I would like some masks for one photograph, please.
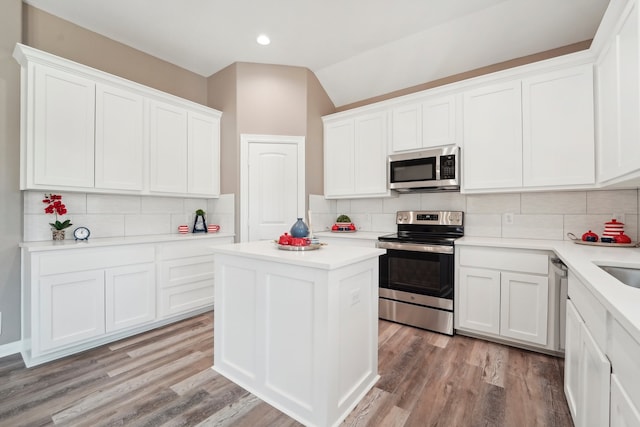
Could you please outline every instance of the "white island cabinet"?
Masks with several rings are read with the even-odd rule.
[[[215,255],[214,366],[215,370],[265,401],[307,426],[338,426],[377,381],[378,299],[378,258],[384,251],[376,248],[327,246],[311,251],[280,251],[274,242],[261,241],[211,247]]]

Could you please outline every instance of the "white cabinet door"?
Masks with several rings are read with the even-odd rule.
[[[52,275],[40,277],[39,328],[40,339],[32,343],[35,354],[82,341],[105,334],[104,285],[104,274],[102,270],[92,271]]]
[[[505,188],[517,188],[522,186],[522,131],[521,108],[521,85],[519,80],[485,87],[469,91],[464,94],[464,112],[463,189],[470,190]]]
[[[614,41],[607,49],[600,58],[596,66],[596,83],[598,100],[597,104],[598,126],[598,180],[602,182],[616,177],[620,172],[622,165],[622,151],[618,122],[619,111],[618,94],[618,80],[617,71],[618,63],[617,46]]]
[[[98,83],[96,90],[95,183],[96,188],[104,189],[141,191],[143,187],[144,155],[146,154],[144,143],[145,127],[144,98],[136,93]]]
[[[392,136],[391,146],[393,152],[418,149],[422,147],[422,111],[420,103],[395,107],[392,111]]]
[[[467,329],[499,335],[500,331],[500,272],[491,270],[461,267],[459,270],[459,306],[456,314],[459,318],[459,326]]]
[[[591,64],[533,76],[522,81],[523,147],[523,186],[552,186],[590,184],[595,184],[595,156],[593,96],[593,68]]]
[[[456,144],[458,143],[456,95],[433,98],[422,103],[422,147],[426,148],[431,147]]]
[[[576,427],[599,426],[609,426],[610,390],[611,364],[603,352],[598,346],[571,300],[567,304],[566,340],[565,355],[565,394]]]
[[[187,194],[187,140],[188,136],[187,127],[187,110],[181,107],[157,101],[150,101],[150,179],[149,186],[151,192]]]
[[[363,196],[383,195],[387,194],[387,176],[386,172],[387,154],[387,117],[386,113],[377,113],[357,118],[355,122],[355,142],[354,159],[355,163],[354,168],[355,173],[354,182],[354,195]]]
[[[94,186],[94,129],[95,83],[91,80],[41,65],[35,65],[35,87],[30,89],[33,94],[33,125],[27,132],[33,131],[28,146],[32,147],[33,159],[27,158],[27,168],[33,160],[33,184],[50,188],[56,186],[90,188]]]
[[[506,272],[501,272],[500,334],[503,336],[542,345],[547,345],[548,301],[548,277]]]
[[[610,404],[611,408],[610,419],[610,427],[623,427],[640,426],[640,412],[626,392],[620,383],[616,374],[611,374],[611,399]]]
[[[640,123],[638,119],[640,115],[640,46],[639,37],[638,6],[637,2],[633,1],[624,19],[624,23],[617,37],[618,47],[618,67],[619,125],[620,167],[618,174],[633,172],[640,169]]]
[[[105,271],[105,288],[106,296],[105,300],[106,314],[106,331],[111,332],[135,326],[155,320],[156,295],[155,272],[155,267],[153,263],[111,268]]]
[[[564,386],[565,394],[570,411],[574,421],[575,422],[580,401],[580,361],[582,349],[582,337],[581,335],[583,322],[575,307],[569,299],[566,306],[566,322],[565,345],[564,380]]]
[[[353,119],[349,119],[325,124],[324,137],[324,186],[325,196],[329,197],[336,196],[348,196],[354,192],[355,184],[354,178],[355,150],[355,124]]]
[[[167,317],[180,314],[213,304],[214,292],[214,260],[212,255],[194,256],[186,258],[164,260],[160,265],[159,290],[160,294],[159,303],[160,317]]]
[[[583,322],[581,335],[582,339],[582,349],[580,357],[580,366],[579,370],[581,399],[578,402],[578,409],[577,413],[576,426],[607,426],[609,422],[610,392],[610,382],[611,366],[609,361],[603,352],[598,346]]]
[[[193,112],[188,112],[188,193],[190,194],[217,197],[220,193],[220,119],[214,116]]]

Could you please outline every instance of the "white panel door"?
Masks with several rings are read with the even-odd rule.
[[[521,105],[521,85],[520,80],[506,83],[484,87],[464,93],[464,128],[463,171],[463,189],[468,190],[522,187],[522,128]]]
[[[609,361],[597,344],[583,322],[581,331],[582,343],[582,350],[580,356],[580,366],[579,370],[580,380],[580,389],[581,397],[578,403],[576,426],[605,426],[609,425],[610,394],[610,382],[611,366]]]
[[[33,139],[34,185],[63,186],[92,188],[94,184],[94,125],[95,103],[95,85],[93,81],[51,68],[35,65],[34,118]]]
[[[155,320],[156,294],[155,271],[155,263],[134,265],[108,269],[105,274],[106,330],[111,332],[131,327]]]
[[[500,272],[491,270],[461,267],[459,270],[459,293],[458,297],[459,305],[456,309],[460,327],[481,332],[486,332],[498,335],[500,332]]]
[[[186,194],[187,188],[187,111],[180,107],[156,101],[150,101],[150,192],[176,193]]]
[[[188,117],[188,190],[189,194],[203,195],[215,197],[219,196],[220,190],[220,118],[193,112],[189,112]]]
[[[33,343],[35,353],[57,348],[76,343],[105,334],[104,287],[104,270],[91,271],[44,276],[40,280],[40,296],[39,329],[40,337],[39,342]]]
[[[547,345],[548,301],[548,277],[514,273],[502,272],[501,276],[500,335],[542,345]]]
[[[248,211],[249,241],[275,239],[280,235],[289,231],[291,227],[296,221],[298,213],[298,184],[299,171],[298,144],[250,142],[248,149],[249,170],[248,177]]]
[[[95,187],[104,189],[127,190],[143,190],[145,116],[144,111],[144,98],[132,92],[101,84],[96,87],[96,125],[95,148]]]
[[[595,157],[593,83],[593,68],[591,64],[530,77],[522,81],[523,127],[523,186],[549,186],[591,184],[595,183]]]

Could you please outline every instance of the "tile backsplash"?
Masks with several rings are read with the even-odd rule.
[[[399,210],[459,210],[465,212],[465,235],[471,236],[559,240],[568,239],[567,233],[571,232],[579,237],[589,229],[601,236],[605,223],[615,217],[625,222],[625,231],[634,241],[638,240],[639,218],[639,189],[624,190],[606,190],[467,195],[459,193],[420,193],[402,194],[392,198],[378,199],[352,199],[326,200],[320,195],[309,195],[309,207],[312,212],[312,223],[314,231],[328,230],[339,214],[347,214],[361,231],[392,232],[396,230],[395,213]]]
[[[221,195],[219,199],[202,199],[144,196],[134,196],[62,192],[63,202],[69,212],[59,220],[71,219],[72,225],[66,235],[66,239],[73,239],[73,229],[79,226],[87,226],[91,231],[91,238],[120,237],[177,233],[178,226],[182,224],[193,226],[195,211],[202,208],[205,212],[207,224],[218,224],[224,232],[234,233],[234,194]],[[44,213],[43,192],[35,191],[24,191],[24,220],[23,241],[36,241],[51,240],[51,232],[49,224],[55,220],[54,215]]]

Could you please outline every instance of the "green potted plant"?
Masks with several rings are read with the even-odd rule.
[[[195,215],[194,224],[192,232],[195,233],[202,232],[206,233],[208,232],[207,227],[204,216],[205,215],[205,211],[201,209],[199,209],[195,211]]]

